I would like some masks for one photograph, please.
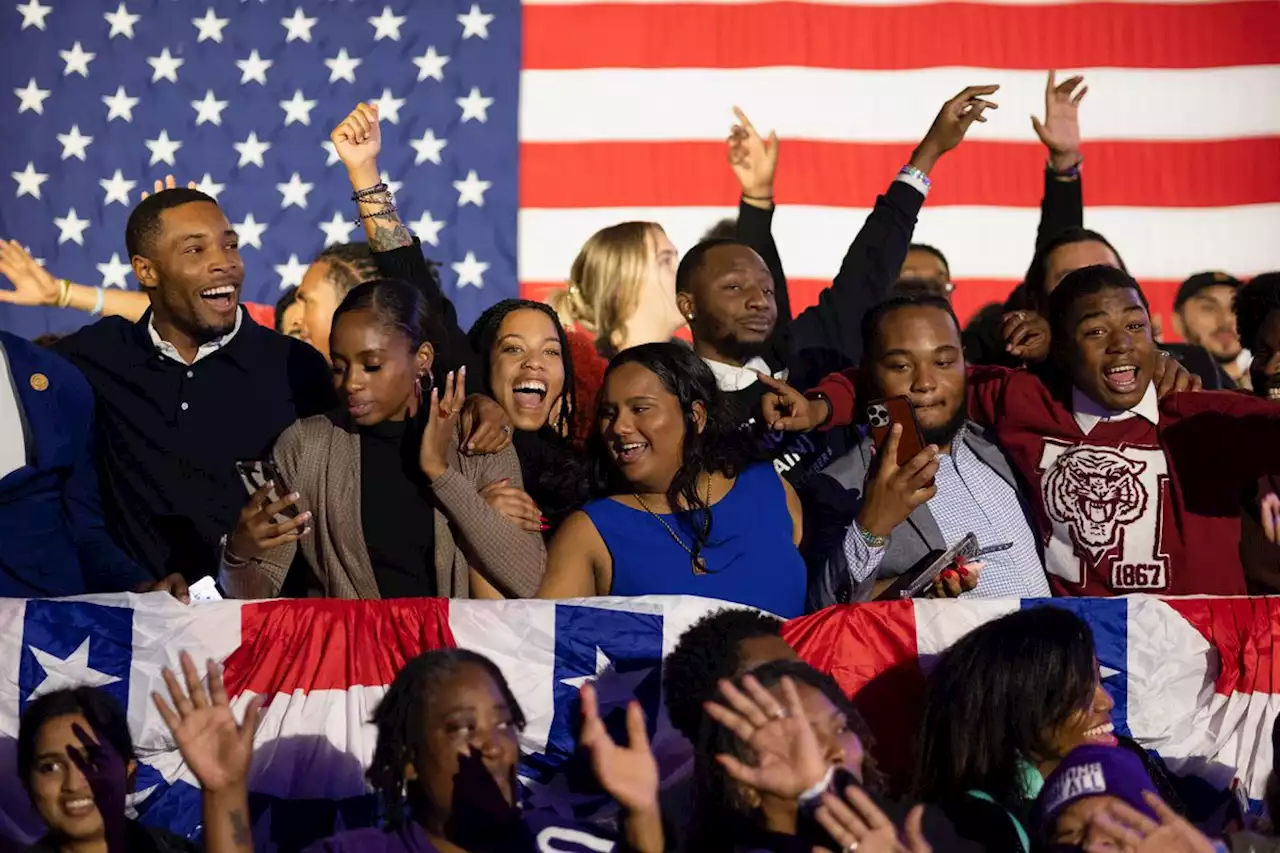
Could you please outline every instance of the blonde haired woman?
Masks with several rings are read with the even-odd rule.
[[[686,323],[675,301],[675,278],[679,257],[675,246],[658,223],[631,221],[609,226],[593,234],[584,244],[572,266],[568,286],[548,295],[547,302],[555,309],[567,331],[576,377],[575,388],[580,406],[574,420],[574,438],[581,440],[590,426],[594,413],[594,405],[608,360],[618,352],[640,344],[667,341]]]

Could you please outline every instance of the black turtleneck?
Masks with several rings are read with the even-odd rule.
[[[408,421],[386,421],[360,430],[361,466],[361,516],[364,536],[381,598],[430,597],[438,593],[434,563],[434,504],[429,482],[419,467],[419,449],[424,425]]]

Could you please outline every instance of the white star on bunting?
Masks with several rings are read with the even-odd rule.
[[[83,642],[67,658],[60,658],[48,652],[29,645],[27,647],[45,673],[45,677],[30,694],[28,702],[44,694],[77,687],[102,687],[118,682],[120,678],[107,675],[90,667],[88,660],[90,652],[91,636],[86,636]]]
[[[162,161],[171,167],[175,165],[175,154],[183,145],[182,141],[170,140],[166,130],[162,129],[158,138],[154,140],[145,140],[144,144],[152,152],[149,165],[153,166]]]
[[[236,60],[236,64],[242,73],[240,84],[244,85],[250,82],[256,82],[266,86],[266,73],[274,63],[274,60],[265,60],[261,58],[258,50],[254,49],[246,60]]]
[[[166,79],[176,84],[178,69],[185,63],[184,59],[173,57],[168,47],[164,47],[159,56],[147,58],[146,62],[154,68],[151,82],[155,83]]]
[[[405,103],[405,99],[399,99],[394,97],[389,89],[384,89],[381,97],[373,100],[372,103],[376,105],[378,109],[379,118],[384,119],[394,124],[399,124],[399,111]]]
[[[472,87],[467,97],[454,99],[462,111],[461,120],[464,124],[473,119],[479,120],[482,124],[487,122],[487,110],[494,102],[494,98],[483,97],[478,87]]]
[[[63,76],[68,76],[73,72],[85,77],[89,76],[88,64],[96,57],[96,53],[90,53],[83,50],[80,42],[76,41],[70,51],[59,51],[59,55],[65,64]]]
[[[43,103],[50,95],[52,91],[39,89],[33,76],[24,89],[15,89],[14,92],[20,100],[18,111],[19,114],[30,110],[43,116]]]
[[[299,173],[294,172],[288,182],[276,184],[277,189],[282,195],[281,208],[287,208],[294,205],[303,209],[307,208],[307,195],[315,186],[311,183],[302,182]]]
[[[19,198],[25,195],[29,195],[37,199],[41,199],[41,184],[48,179],[48,174],[39,173],[35,171],[33,162],[29,162],[22,172],[12,172],[11,177],[19,184],[14,198]]]
[[[208,8],[203,18],[195,18],[190,22],[198,28],[197,44],[207,40],[212,40],[218,43],[223,43],[222,31],[229,23],[229,19],[218,18],[212,8]]]
[[[407,223],[410,228],[419,239],[434,246],[439,246],[439,233],[445,225],[445,221],[434,220],[429,211],[425,211],[417,221]]]
[[[96,264],[96,268],[102,277],[102,287],[116,287],[122,289],[127,289],[126,277],[132,270],[130,264],[122,262],[119,258],[118,253],[113,253],[109,261],[103,264]]]
[[[309,127],[310,121],[310,111],[315,108],[317,101],[305,99],[301,90],[296,90],[291,100],[278,102],[286,114],[284,122],[285,127],[297,122]]]
[[[253,213],[248,213],[244,221],[234,224],[234,228],[237,233],[241,246],[251,246],[259,250],[262,248],[261,241],[262,235],[269,226],[265,223],[259,223],[254,220]]]
[[[102,101],[108,108],[107,122],[109,122],[117,118],[122,118],[128,122],[132,122],[132,110],[140,102],[139,98],[128,96],[123,86],[118,86],[115,94],[111,96],[103,96]]]
[[[348,242],[352,231],[357,227],[354,222],[343,217],[340,212],[335,211],[330,222],[319,222],[319,227],[325,234],[324,248],[336,244]]]
[[[300,6],[295,9],[294,15],[290,18],[281,19],[280,23],[287,29],[286,43],[299,39],[311,43],[311,30],[317,22],[318,18],[309,18],[305,16]]]
[[[464,15],[458,15],[457,20],[463,27],[462,37],[465,40],[477,35],[482,39],[488,39],[488,26],[494,19],[495,15],[483,13],[478,4],[473,3],[468,13]]]
[[[125,179],[120,169],[116,169],[113,176],[109,179],[100,179],[99,184],[106,193],[104,206],[117,202],[127,208],[131,207],[130,194],[138,182]]]
[[[201,179],[196,185],[196,189],[217,200],[220,194],[225,188],[226,184],[220,184],[213,181],[211,174],[206,172]]]
[[[337,151],[335,145],[329,140],[325,140],[320,144],[326,153],[326,166],[332,166],[340,162],[340,156]]]
[[[404,183],[390,180],[387,172],[383,171],[380,175],[380,181],[387,185],[389,192],[393,195],[398,194]]]
[[[112,25],[107,38],[112,39],[118,35],[122,35],[132,40],[134,36],[133,26],[141,19],[141,15],[130,14],[122,1],[114,13],[105,13],[104,18]]]
[[[479,207],[484,207],[484,194],[491,186],[491,182],[480,180],[475,170],[470,170],[463,181],[454,181],[453,186],[459,195],[458,202],[459,207],[473,204]]]
[[[602,714],[607,708],[624,705],[635,697],[635,690],[652,672],[652,668],[645,667],[625,672],[617,671],[609,657],[597,645],[595,673],[561,679],[561,683],[579,689],[588,682],[596,682],[600,710]]]
[[[272,143],[259,141],[255,132],[251,131],[247,139],[243,142],[232,143],[239,155],[238,167],[242,168],[249,164],[264,167],[263,155],[271,148]]]
[[[355,70],[364,60],[350,57],[346,48],[341,48],[337,56],[330,59],[325,59],[324,63],[330,70],[329,82],[333,83],[342,80],[355,84]]]
[[[56,138],[63,147],[60,160],[65,160],[71,157],[86,161],[86,150],[89,144],[93,142],[93,137],[85,136],[81,134],[77,125],[73,125],[70,131],[66,134],[57,134]]]
[[[53,220],[59,231],[58,245],[70,241],[82,246],[84,245],[83,234],[91,222],[86,219],[79,219],[73,206],[65,217],[58,217]]]
[[[443,73],[444,66],[451,60],[448,56],[439,55],[434,46],[429,46],[425,54],[412,60],[419,70],[417,81],[421,82],[429,78],[442,82],[444,78]]]
[[[421,139],[409,141],[416,153],[414,164],[419,165],[427,161],[438,165],[442,163],[441,153],[443,148],[447,145],[447,140],[437,138],[432,129],[427,129]]]
[[[221,126],[221,113],[228,105],[229,101],[220,101],[215,98],[212,90],[207,90],[205,97],[199,101],[192,101],[191,106],[196,110],[197,114],[195,122],[197,126],[209,122],[217,126]]]
[[[275,272],[280,278],[279,290],[283,290],[300,285],[302,279],[307,269],[307,265],[300,263],[296,254],[290,254],[287,264],[278,264],[273,266]]]
[[[400,36],[400,28],[407,19],[402,16],[396,16],[392,14],[390,7],[384,7],[383,13],[379,16],[367,18],[368,22],[375,27],[375,41],[387,38],[398,42]]]
[[[33,26],[43,31],[46,30],[45,19],[52,10],[52,6],[41,5],[38,0],[30,0],[25,4],[16,5],[17,10],[23,17],[21,31]]]
[[[477,260],[473,252],[468,251],[462,262],[455,262],[451,264],[452,269],[458,276],[457,287],[472,286],[483,289],[483,275],[490,265],[486,262],[481,262]]]

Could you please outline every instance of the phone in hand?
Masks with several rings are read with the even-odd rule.
[[[223,601],[223,596],[220,591],[215,580],[212,576],[206,575],[189,585],[189,592],[192,602]]]
[[[275,503],[283,496],[291,493],[291,489],[283,479],[274,461],[268,458],[264,460],[238,461],[236,467],[248,493],[251,495],[255,493],[269,482],[273,483],[273,488],[268,491],[268,503]],[[279,524],[294,518],[300,513],[296,504],[286,507],[276,514],[274,521]]]
[[[904,465],[929,445],[925,440],[911,401],[905,395],[871,401],[867,407],[867,416],[877,451],[883,450],[889,438],[891,429],[894,424],[899,424],[902,430],[899,440],[897,455],[897,464]]]
[[[978,558],[980,550],[976,535],[970,532],[945,552],[932,552],[936,556],[926,557],[916,567],[900,577],[876,599],[884,601],[906,599],[924,595],[943,571],[956,565],[958,561],[971,562]]]

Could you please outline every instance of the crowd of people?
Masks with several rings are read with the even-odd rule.
[[[377,107],[360,103],[330,134],[367,242],[328,247],[274,309],[275,329],[258,324],[265,307],[240,304],[244,271],[234,230],[214,199],[169,177],[132,209],[124,238],[140,290],[108,292],[56,278],[14,242],[0,242],[4,302],[79,308],[99,319],[65,338],[30,342],[0,331],[0,596],[165,591],[186,602],[198,582],[229,598],[550,598],[690,594],[756,608],[786,619],[837,604],[866,601],[972,534],[977,551],[936,576],[923,593],[940,598],[1264,594],[1280,588],[1280,275],[1194,271],[1178,290],[1173,328],[1186,343],[1163,343],[1142,288],[1106,237],[1083,227],[1080,79],[1049,77],[1037,133],[1046,149],[1042,219],[1023,284],[963,326],[951,306],[952,272],[942,251],[912,241],[934,168],[995,106],[996,86],[970,86],[948,101],[874,206],[818,303],[793,317],[783,263],[771,233],[780,142],[737,111],[725,148],[742,193],[738,213],[681,255],[658,223],[622,222],[590,236],[550,303],[504,299],[463,330],[432,263],[402,220],[377,160],[383,143]],[[893,786],[878,772],[866,726],[834,682],[797,661],[769,616],[729,612],[694,630],[665,666],[671,719],[697,749],[692,780],[661,796],[637,707],[625,747],[609,738],[584,687],[581,744],[624,814],[618,842],[628,850],[806,850],[1086,847],[1096,835],[1125,850],[1210,849],[1143,752],[1115,742],[1087,626],[1059,610],[991,622],[960,641],[932,672],[915,777]],[[545,829],[517,805],[519,706],[496,665],[470,652],[432,652],[406,665],[374,717],[380,743],[368,776],[386,808],[384,826],[317,850],[534,850]],[[185,849],[153,838],[143,847],[120,807],[133,756],[124,712],[87,688],[40,697],[22,718],[20,775],[53,833],[43,850]],[[213,667],[206,687],[186,660],[185,685],[171,678],[172,706],[156,700],[205,792],[205,849],[247,850],[245,788],[255,712],[236,723]],[[880,433],[872,416],[899,400],[912,415]]]

